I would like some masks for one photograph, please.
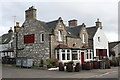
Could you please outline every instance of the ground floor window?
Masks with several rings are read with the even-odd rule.
[[[87,59],[92,59],[93,53],[91,49],[89,49],[88,51],[87,49],[86,58]]]
[[[70,60],[70,54],[67,54],[67,60]]]
[[[65,54],[62,54],[62,60],[65,60]]]
[[[72,60],[78,60],[78,58],[77,54],[72,54]]]
[[[59,54],[57,54],[57,58],[59,61]]]
[[[90,60],[92,57],[90,52],[90,54]]]

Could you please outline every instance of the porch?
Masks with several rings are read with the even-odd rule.
[[[93,53],[92,49],[85,49],[73,48],[64,47],[60,48],[56,48],[55,51],[55,55],[57,60],[58,58],[59,62],[66,63],[70,61],[74,61],[72,62],[77,63],[83,64],[85,61],[89,61],[93,60]]]

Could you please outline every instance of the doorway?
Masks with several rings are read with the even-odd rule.
[[[84,62],[84,52],[81,52],[81,64],[85,63]]]

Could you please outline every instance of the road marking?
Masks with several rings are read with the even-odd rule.
[[[114,73],[119,71],[114,71],[110,72],[107,72],[103,74],[99,75],[95,75],[88,78],[94,78],[92,77],[96,78],[94,77],[99,77],[109,74]]]

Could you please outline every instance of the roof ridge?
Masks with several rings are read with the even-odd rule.
[[[96,26],[91,26],[93,27],[86,27],[87,29],[90,28],[96,28]]]

